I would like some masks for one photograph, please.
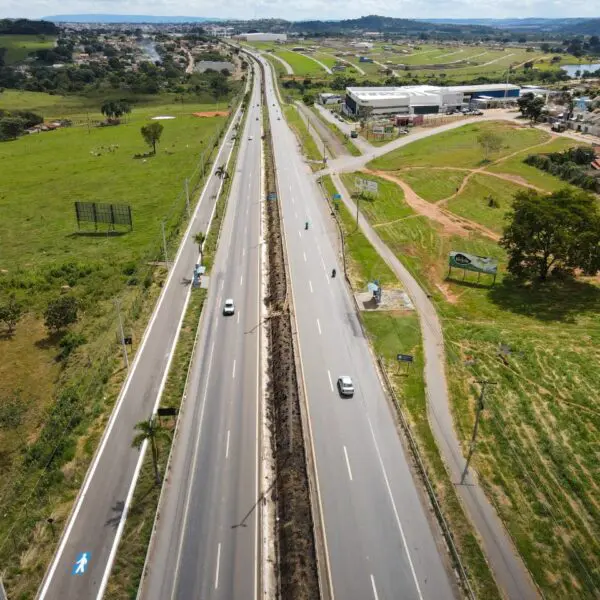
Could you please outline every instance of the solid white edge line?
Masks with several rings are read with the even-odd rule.
[[[216,567],[215,578],[215,582],[214,586],[215,590],[218,589],[219,574],[220,566],[220,565],[221,543],[218,544],[217,557]]]
[[[392,493],[390,484],[376,439],[370,418],[367,414],[367,418],[374,443],[384,478],[395,516],[396,521],[400,532],[404,548],[408,558],[409,564],[418,595],[420,600],[423,600],[423,598],[409,550],[407,542],[397,509]]]
[[[316,320],[319,333],[321,335],[322,331],[321,333],[321,328],[319,319],[317,318]]]
[[[345,457],[348,473],[350,481],[353,481],[353,478],[351,469],[348,455],[346,446],[343,446],[343,449]]]
[[[109,418],[109,423],[105,429],[99,446],[95,453],[93,461],[86,474],[84,482],[67,526],[62,535],[58,550],[55,554],[49,570],[45,576],[38,600],[44,599],[63,553],[69,537],[87,493],[88,489],[118,415],[121,409],[124,399],[157,316],[168,289],[172,277],[175,271],[175,267],[179,260],[191,231],[215,169],[226,146],[224,141],[221,145],[210,174],[207,178],[199,200],[181,242],[165,283],[151,317],[150,321],[144,331],[143,337],[124,385],[121,390],[116,404]],[[223,139],[227,141],[240,110],[239,106]],[[138,481],[134,479],[133,488]],[[219,194],[222,184],[222,180],[219,186]],[[111,563],[106,570],[110,571]],[[132,492],[130,488],[128,495]]]
[[[226,446],[226,451],[225,456],[226,460],[228,458],[230,441],[230,430],[227,431]]]
[[[331,389],[332,393],[334,388],[333,387],[331,375],[329,369],[327,372]]]
[[[374,598],[375,600],[379,600],[379,599],[376,587],[375,582],[374,576],[371,574],[370,576]]]

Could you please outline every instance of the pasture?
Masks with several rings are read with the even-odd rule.
[[[55,42],[55,38],[51,36],[39,35],[20,35],[4,34],[0,36],[0,48],[6,48],[6,53],[4,58],[6,65],[11,65],[24,60],[32,53],[38,50],[53,48]]]

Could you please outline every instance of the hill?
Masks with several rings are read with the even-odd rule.
[[[567,25],[561,29],[561,32],[565,33],[585,35],[596,35],[600,36],[600,18],[595,19],[589,19],[574,25]]]
[[[496,33],[493,28],[479,25],[463,24],[441,24],[409,19],[393,18],[374,15],[369,15],[360,18],[337,21],[306,21],[296,22],[291,25],[291,31],[310,33],[345,33],[374,32],[386,34],[398,34],[439,33],[466,34],[470,33],[485,34]]]
[[[180,23],[213,22],[219,19],[199,17],[185,16],[166,16],[144,15],[97,14],[63,14],[44,17],[47,21],[67,23],[167,23]]]
[[[57,35],[59,31],[55,24],[51,22],[43,20],[37,21],[26,19],[0,19],[0,35]]]

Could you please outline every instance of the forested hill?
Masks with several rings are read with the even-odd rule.
[[[58,35],[59,29],[55,24],[48,21],[37,21],[26,19],[0,19],[0,35],[4,34],[27,35]]]

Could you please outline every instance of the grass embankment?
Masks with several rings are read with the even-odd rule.
[[[309,162],[314,171],[323,167],[323,155],[317,144],[312,136],[309,132],[306,124],[300,115],[296,106],[283,106],[284,113],[288,123],[296,135],[304,153],[308,160],[316,162]]]
[[[108,586],[107,593],[112,600],[135,600],[143,574],[143,569],[157,511],[161,488],[155,482],[151,453],[147,451],[134,494]],[[160,404],[161,407],[175,408],[179,410],[185,389],[187,377],[202,310],[207,294],[205,289],[199,288],[192,291]],[[233,177],[226,178],[218,198],[215,212],[204,244],[202,262],[210,273],[217,247]],[[172,441],[162,439],[158,442],[159,452],[159,467],[161,474],[165,473]],[[240,136],[236,136],[236,143],[229,162],[229,172],[235,172]],[[175,420],[165,419],[164,423],[173,434],[175,428]],[[245,115],[237,130],[243,131]]]
[[[304,76],[322,76],[327,74],[322,67],[315,61],[299,53],[287,50],[277,50],[274,54],[280,57],[291,66],[295,75]]]
[[[413,311],[379,311],[360,313],[376,354],[382,358],[400,404],[396,408],[404,413],[415,436],[430,479],[464,565],[469,575],[470,584],[478,597],[489,599],[500,598],[496,585],[471,526],[463,511],[438,450],[429,425],[423,377],[424,364],[418,316]],[[345,241],[348,273],[353,289],[363,289],[376,271],[385,287],[401,287],[395,275],[360,231],[356,229],[354,216],[340,203],[338,215]],[[414,363],[408,371],[398,372],[396,356],[399,351],[414,355]],[[321,180],[331,199],[337,191],[330,177],[326,176]]]
[[[0,456],[4,476],[0,484],[0,559],[5,568],[4,581],[11,596],[32,596],[56,543],[45,519],[53,517],[57,532],[62,528],[124,378],[116,341],[117,319],[113,299],[119,296],[125,333],[132,335],[135,351],[167,272],[156,260],[162,258],[160,221],[164,219],[169,257],[173,259],[186,219],[183,177],[189,176],[192,195],[201,181],[199,153],[206,148],[206,161],[224,118],[198,119],[179,111],[174,120],[163,121],[165,129],[156,156],[135,160],[132,154],[146,151],[139,130],[140,122],[105,128],[67,129],[27,137],[0,145],[0,160],[4,176],[0,184],[2,257],[0,261],[0,295],[14,292],[25,305],[26,315],[12,339],[0,339],[0,395],[19,399],[5,416],[0,432]],[[134,228],[107,235],[106,226],[76,228],[73,203],[77,200],[131,204]],[[70,329],[80,345],[69,352],[59,345],[64,334],[47,335],[41,315],[48,300],[63,293],[75,296],[80,306],[79,322]],[[150,115],[164,113],[161,106],[138,115],[145,123]]]
[[[423,139],[393,151],[370,162],[369,168],[380,170],[395,171],[408,167],[423,166],[438,167],[445,166],[475,169],[484,165],[482,149],[476,141],[477,136],[485,132],[492,132],[500,137],[502,148],[490,158],[496,159],[550,139],[550,134],[536,129],[523,127],[518,124],[504,121],[492,121],[469,124]]]
[[[438,170],[430,168],[409,169],[398,172],[397,175],[404,181],[422,198],[430,202],[435,202],[447,198],[456,192],[460,186],[468,172],[467,170]]]
[[[495,504],[535,580],[547,598],[594,598],[600,583],[600,507],[598,503],[600,473],[596,448],[600,439],[599,370],[591,367],[600,360],[600,291],[596,281],[549,282],[544,285],[520,286],[506,276],[506,254],[496,243],[472,233],[464,237],[453,235],[424,217],[406,218],[407,207],[399,190],[395,195],[381,194],[366,213],[381,237],[433,297],[444,328],[450,390],[456,428],[466,451],[472,429],[479,387],[473,382],[484,378],[498,383],[488,393],[480,427],[478,447],[473,464],[488,495]],[[391,171],[411,163],[439,163],[451,166],[470,167],[477,165],[479,149],[474,134],[469,145],[464,129],[473,131],[474,125],[437,136],[402,149],[402,154],[377,160]],[[501,263],[495,287],[483,277],[478,285],[474,274],[467,275],[465,282],[457,271],[447,280],[447,257],[450,249],[498,258]],[[507,144],[515,151],[547,134],[514,129]],[[481,218],[474,209],[464,212],[472,219]],[[385,225],[395,213],[399,219]],[[539,172],[535,185],[546,175]],[[548,188],[556,182],[543,181]]]
[[[322,124],[327,127],[344,146],[351,156],[360,156],[362,153],[351,140],[351,139],[332,123],[327,120],[328,119],[323,118],[319,110],[313,107],[311,110],[317,117]]]
[[[53,36],[39,35],[22,35],[2,34],[0,37],[0,48],[5,48],[6,52],[4,56],[4,61],[7,66],[22,61],[37,50],[50,49],[54,46],[55,39]]]

